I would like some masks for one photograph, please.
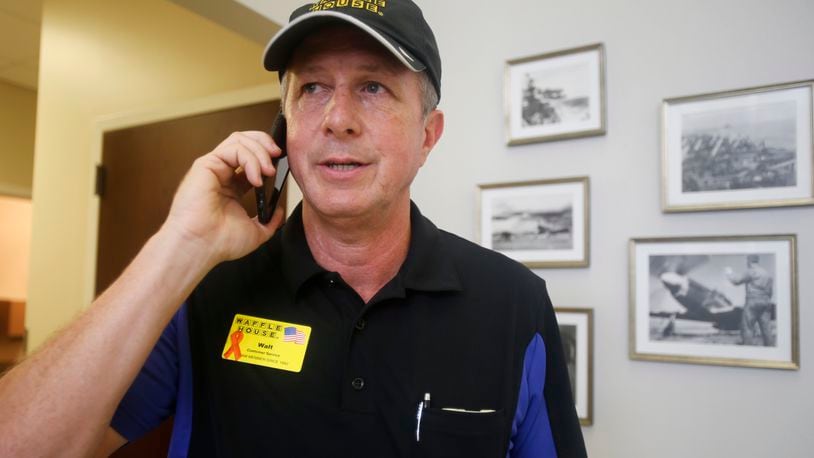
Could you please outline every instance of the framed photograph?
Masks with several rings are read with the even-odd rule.
[[[585,267],[589,262],[589,177],[577,177],[502,184],[480,185],[480,228],[479,233],[481,245],[502,253],[532,268],[557,267]]]
[[[593,310],[588,308],[573,308],[555,307],[555,311],[567,364],[572,389],[580,422],[584,426],[592,425],[593,399]]]
[[[814,175],[812,165],[814,154],[812,131],[812,106],[814,80],[694,96],[668,99],[662,103],[662,207],[665,212],[693,211],[807,205],[814,204]]]
[[[630,243],[630,355],[632,359],[783,369],[799,369],[796,239],[795,235],[761,235],[751,236],[665,238],[633,239]]]
[[[604,48],[601,43],[577,48],[510,60],[506,63],[504,89],[508,145],[515,145],[606,134]]]

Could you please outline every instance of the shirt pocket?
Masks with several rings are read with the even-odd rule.
[[[420,426],[420,439],[418,443],[418,457],[427,458],[457,458],[461,457],[474,458],[490,458],[505,457],[504,442],[504,410],[489,412],[470,412],[452,411],[435,408],[430,408],[423,411]]]

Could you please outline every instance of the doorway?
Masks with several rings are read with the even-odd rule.
[[[268,131],[279,108],[279,100],[271,100],[189,115],[104,132],[97,188],[99,196],[98,233],[96,257],[95,292],[97,296],[116,279],[152,234],[158,230],[168,213],[175,190],[194,160],[212,149],[233,131],[262,130]],[[118,458],[152,456],[166,456],[171,435],[172,423],[171,418],[152,432],[117,451],[113,456]],[[250,192],[243,200],[244,207],[251,216],[255,214],[253,196]],[[280,205],[285,205],[286,199],[282,196]]]

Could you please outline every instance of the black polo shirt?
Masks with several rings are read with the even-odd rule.
[[[281,231],[255,252],[239,260],[221,264],[204,279],[185,305],[191,366],[192,409],[185,417],[189,456],[377,457],[440,456],[480,457],[515,456],[585,456],[585,450],[574,407],[554,314],[543,281],[518,263],[437,228],[411,206],[411,240],[407,258],[397,275],[366,304],[338,275],[318,267],[307,245],[299,207]],[[236,314],[311,327],[300,372],[295,372],[252,364],[223,355]],[[430,401],[426,409],[419,405],[428,393]]]

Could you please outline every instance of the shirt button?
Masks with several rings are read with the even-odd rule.
[[[351,382],[352,387],[356,390],[359,391],[363,389],[365,383],[363,378],[357,377]]]
[[[366,323],[366,321],[363,317],[356,322],[355,327],[358,331],[361,331],[365,329]]]

